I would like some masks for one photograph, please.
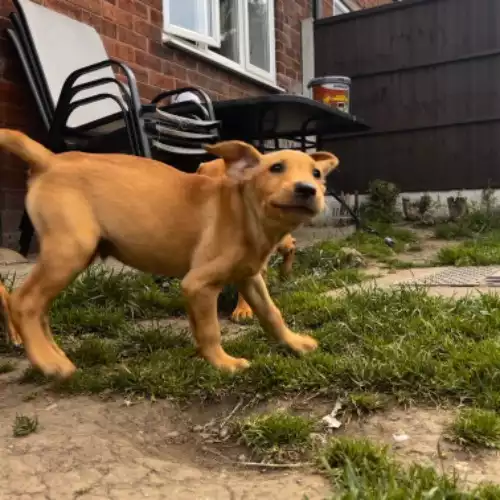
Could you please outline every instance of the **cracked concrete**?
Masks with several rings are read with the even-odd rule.
[[[302,500],[305,494],[311,500],[325,499],[331,490],[324,478],[307,470],[264,472],[238,467],[219,452],[207,453],[207,448],[192,431],[191,420],[193,415],[168,402],[127,404],[122,400],[102,400],[84,397],[60,399],[39,388],[18,384],[19,371],[0,376],[0,500],[135,500],[143,498],[151,499],[200,500],[249,500],[267,498],[278,500]],[[34,434],[21,438],[13,438],[12,427],[16,414],[38,416],[39,428]],[[209,416],[201,408],[195,416],[199,422],[209,420]],[[20,362],[20,369],[26,365]]]

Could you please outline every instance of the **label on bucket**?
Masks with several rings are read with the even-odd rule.
[[[320,85],[313,88],[313,96],[315,100],[322,102],[327,105],[338,109],[346,113],[349,113],[349,91],[347,87],[341,88],[340,86],[324,85]]]

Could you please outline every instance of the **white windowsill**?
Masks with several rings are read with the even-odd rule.
[[[254,75],[245,71],[238,65],[217,54],[210,54],[195,47],[193,47],[170,35],[163,33],[162,38],[163,43],[167,44],[184,51],[192,54],[216,66],[234,73],[256,84],[280,93],[285,93],[286,90],[272,82],[263,78]]]

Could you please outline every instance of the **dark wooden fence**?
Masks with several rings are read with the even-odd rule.
[[[500,0],[405,0],[401,3],[322,20],[315,22],[316,76],[333,75],[346,75],[353,78],[351,111],[373,127],[370,132],[349,137],[333,138],[326,143],[327,148],[337,153],[341,160],[341,169],[330,177],[332,184],[343,190],[365,192],[370,180],[381,179],[395,182],[403,191],[423,191],[481,189],[488,186],[500,189]]]

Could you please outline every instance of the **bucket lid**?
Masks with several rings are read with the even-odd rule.
[[[306,87],[310,88],[311,86],[324,84],[325,83],[340,83],[350,85],[351,83],[351,78],[350,78],[346,76],[322,76],[324,77],[319,77],[311,79]]]

